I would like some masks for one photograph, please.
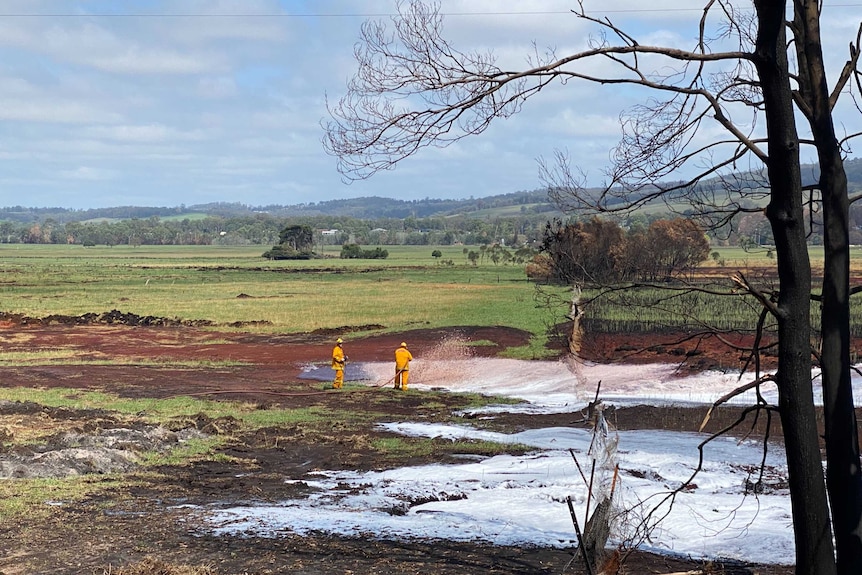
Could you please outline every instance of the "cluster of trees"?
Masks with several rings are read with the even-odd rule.
[[[290,260],[309,259],[317,257],[313,250],[314,244],[314,233],[312,227],[305,225],[294,225],[286,227],[279,232],[279,243],[275,245],[269,250],[263,253],[262,257],[273,260]]]
[[[92,220],[146,219],[152,217],[178,217],[192,212],[201,213],[183,205],[172,207],[117,206],[105,208],[73,209],[54,207],[25,207],[19,205],[13,206],[0,207],[0,219],[22,223],[29,223],[42,222],[49,220],[60,223],[77,222]],[[206,206],[208,215],[218,215],[216,205],[211,204]],[[246,216],[251,215],[247,212],[232,214],[238,216]]]
[[[269,250],[263,253],[262,257],[273,260],[290,260],[311,259],[319,256],[314,252],[315,236],[314,229],[307,225],[290,225],[281,230],[279,234],[279,243],[275,245]],[[389,255],[387,250],[378,247],[371,250],[365,250],[359,244],[343,244],[340,255],[340,259],[386,259]]]
[[[340,254],[340,259],[387,259],[389,254],[388,251],[379,247],[372,249],[363,249],[359,244],[344,244]]]
[[[654,221],[647,227],[636,227],[625,230],[618,223],[596,217],[582,222],[564,223],[558,220],[547,225],[541,249],[545,257],[537,260],[528,269],[528,275],[535,279],[549,280],[565,284],[610,283],[625,281],[657,281],[678,277],[690,272],[709,257],[711,247],[703,230],[693,221],[681,218]]]

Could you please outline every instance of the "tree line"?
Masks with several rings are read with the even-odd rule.
[[[549,222],[548,214],[526,214],[486,218],[463,216],[419,218],[415,217],[366,219],[331,216],[280,217],[269,214],[257,214],[249,216],[215,216],[184,218],[151,216],[146,218],[62,222],[52,218],[23,222],[0,218],[0,243],[104,245],[276,245],[282,230],[293,225],[307,225],[314,230],[313,243],[317,245],[343,245],[349,243],[364,245],[491,245],[499,243],[509,246],[540,246]],[[706,232],[712,246],[766,247],[775,245],[768,221],[760,209],[751,211],[736,218],[733,223]],[[671,211],[603,216],[627,232],[646,229],[656,221],[672,219]],[[852,244],[862,244],[862,204],[854,204],[850,210],[850,238]],[[815,213],[806,219],[809,244],[822,245],[822,222],[819,214]],[[572,213],[564,222],[576,222],[590,217]]]
[[[304,225],[314,229],[314,243],[318,245],[342,245],[348,243],[367,245],[478,245],[499,242],[509,245],[535,242],[540,239],[547,217],[538,215],[481,219],[460,216],[449,218],[390,218],[370,220],[331,216],[297,217],[277,217],[267,214],[258,214],[253,216],[239,217],[212,216],[199,218],[165,219],[155,216],[143,219],[103,220],[84,222],[59,222],[50,218],[36,222],[19,222],[0,219],[0,243],[107,245],[207,245],[213,244],[272,245],[280,242],[279,235],[287,226]]]

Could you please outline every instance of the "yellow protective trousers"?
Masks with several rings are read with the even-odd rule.
[[[343,386],[343,382],[344,372],[343,368],[341,369],[335,369],[335,377],[333,383],[333,388],[337,389],[341,389]]]
[[[394,387],[397,389],[407,390],[408,384],[409,374],[409,370],[396,370],[395,383]]]

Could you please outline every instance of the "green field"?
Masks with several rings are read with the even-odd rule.
[[[550,326],[561,322],[568,311],[566,289],[543,287],[541,295],[526,277],[523,265],[495,265],[487,259],[475,266],[468,262],[463,246],[386,246],[389,256],[386,260],[341,260],[339,246],[319,247],[322,259],[272,262],[261,257],[265,246],[105,246],[5,244],[0,245],[0,311],[38,318],[54,315],[78,315],[113,311],[180,320],[212,322],[213,329],[289,333],[349,327],[353,334],[455,326],[507,326],[526,330],[534,335],[530,348],[514,352],[520,357],[541,357]],[[622,333],[713,326],[723,329],[752,330],[758,309],[748,297],[717,298],[690,293],[673,295],[644,291],[605,299],[590,306],[583,321],[588,330]],[[714,248],[725,267],[709,281],[729,292],[729,269],[755,273],[758,268],[774,268],[774,259],[764,251],[750,253],[737,248]],[[854,305],[854,333],[862,332],[862,309]],[[816,270],[823,250],[812,247],[812,264]],[[707,273],[720,269],[712,258],[701,269]],[[854,270],[862,261],[862,253],[854,253]],[[439,259],[430,255],[435,249],[443,253]]]
[[[99,247],[36,245],[1,245],[0,250],[0,311],[39,318],[51,315],[77,315],[115,310],[145,316],[211,321],[217,329],[238,329],[280,333],[298,333],[349,326],[378,326],[384,331],[467,325],[518,327],[534,334],[533,351],[522,350],[530,357],[545,344],[548,325],[566,309],[538,309],[535,302],[536,288],[526,277],[522,265],[469,264],[461,246],[393,246],[386,260],[339,260],[340,246],[330,246],[322,252],[329,258],[297,261],[270,261],[261,257],[264,247],[181,246]],[[231,328],[236,323],[263,322],[249,327]],[[440,261],[430,255],[435,249],[443,252]]]
[[[776,262],[774,255],[774,249],[764,247],[748,250],[738,247],[710,247],[710,253],[717,253],[719,260],[724,261],[724,266],[743,271],[750,269],[775,268]],[[815,275],[822,270],[824,255],[823,246],[809,246],[809,255],[812,269]],[[851,269],[862,273],[862,246],[851,246],[850,252],[851,262]],[[717,264],[711,257],[703,266],[706,269]]]

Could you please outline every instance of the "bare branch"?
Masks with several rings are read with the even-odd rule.
[[[862,41],[862,24],[860,24],[857,33],[855,44],[851,43],[849,46],[850,57],[843,67],[839,78],[830,95],[829,99],[830,109],[834,109],[839,97],[845,86],[855,71],[858,71],[858,62],[860,51],[860,41]]]
[[[758,290],[750,284],[741,272],[738,272],[731,277],[732,281],[741,288],[751,294],[767,309],[775,316],[780,315],[780,311],[774,300],[777,294],[773,293],[770,294],[764,293]]]
[[[619,45],[599,44],[575,54],[544,62],[522,71],[506,71],[497,66],[491,54],[458,52],[442,38],[442,17],[437,6],[415,1],[399,5],[399,15],[393,19],[393,32],[380,22],[370,21],[363,25],[355,53],[360,68],[348,85],[348,93],[336,103],[326,102],[331,119],[325,126],[324,148],[338,159],[338,168],[346,180],[366,179],[380,170],[390,169],[401,160],[428,146],[445,146],[467,136],[483,132],[495,118],[506,118],[519,111],[525,100],[538,93],[551,82],[577,79],[603,85],[625,84],[645,87],[696,101],[703,100],[711,116],[754,154],[765,158],[765,153],[730,121],[720,98],[696,83],[701,71],[688,84],[677,84],[674,78],[650,77],[639,68],[638,56],[651,55],[682,63],[738,62],[751,59],[752,55],[744,51],[712,52],[705,50],[701,41],[697,50],[690,51],[668,47],[642,45],[609,21],[592,18],[581,10],[574,15],[612,32],[623,41]],[[610,62],[619,69],[619,75],[596,76],[573,67],[577,63],[588,63],[598,58]],[[679,114],[687,114],[691,107],[683,104]],[[698,120],[687,125],[689,131],[697,128]]]
[[[765,375],[736,388],[714,401],[708,410],[698,430],[700,433],[705,428],[715,408],[748,391],[759,387],[764,383],[775,380],[773,375]]]

